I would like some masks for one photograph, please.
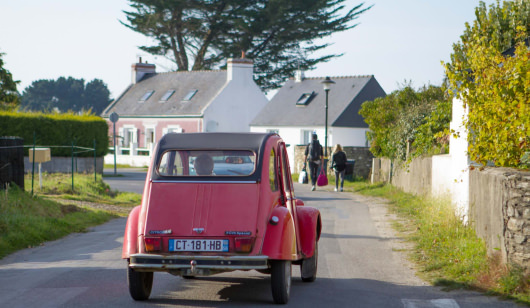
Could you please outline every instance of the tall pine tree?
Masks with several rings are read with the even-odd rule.
[[[157,44],[150,46],[143,46],[139,48],[154,55],[165,56],[176,64],[177,70],[185,71],[189,70],[212,69],[221,65],[230,57],[239,57],[244,51],[247,58],[253,59],[256,67],[257,83],[265,90],[276,88],[297,69],[313,69],[316,64],[327,61],[342,54],[331,54],[316,56],[314,53],[327,47],[330,43],[316,43],[315,41],[326,37],[334,33],[350,29],[358,25],[351,23],[369,8],[362,3],[349,10],[345,9],[344,0],[209,0],[129,0],[132,11],[125,11],[127,22],[121,22],[126,26],[153,39]]]

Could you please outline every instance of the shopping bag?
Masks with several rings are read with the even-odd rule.
[[[299,177],[298,182],[302,184],[307,184],[308,182],[308,175],[306,170],[304,167],[300,173]]]
[[[328,180],[326,175],[324,171],[324,168],[321,168],[320,171],[320,173],[317,179],[317,186],[324,186],[328,185]]]

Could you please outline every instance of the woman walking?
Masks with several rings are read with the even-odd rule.
[[[334,150],[332,157],[332,162],[331,169],[334,169],[335,173],[335,191],[338,191],[339,179],[340,176],[340,191],[344,191],[343,190],[344,179],[345,175],[347,158],[340,144],[337,144]]]

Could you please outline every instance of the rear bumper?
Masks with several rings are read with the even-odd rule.
[[[201,256],[179,255],[165,255],[143,254],[135,254],[130,256],[129,268],[130,267],[138,271],[159,271],[168,272],[179,275],[209,275],[218,272],[238,270],[264,270],[269,268],[267,256]]]

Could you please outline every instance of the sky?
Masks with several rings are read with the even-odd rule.
[[[20,81],[18,88],[20,93],[34,81],[42,79],[56,79],[60,77],[73,77],[88,82],[97,78],[106,83],[111,93],[111,99],[119,96],[131,82],[131,65],[141,56],[144,61],[156,64],[158,73],[174,69],[170,63],[162,58],[149,55],[136,47],[151,43],[148,38],[131,30],[120,23],[125,20],[124,10],[130,10],[129,2],[125,0],[99,0],[83,1],[61,0],[0,0],[0,52],[4,53],[4,67],[12,73],[14,79]],[[333,44],[323,52],[345,55],[317,65],[316,69],[305,73],[306,77],[373,75],[387,93],[399,89],[400,85],[410,81],[417,88],[427,84],[440,85],[445,75],[441,61],[449,61],[453,43],[457,43],[465,28],[465,23],[475,21],[474,8],[479,4],[479,0],[367,0],[364,5],[373,7],[357,19],[358,27],[333,35],[323,40]],[[363,1],[348,0],[344,3],[350,8]],[[483,1],[488,5],[496,0]]]

